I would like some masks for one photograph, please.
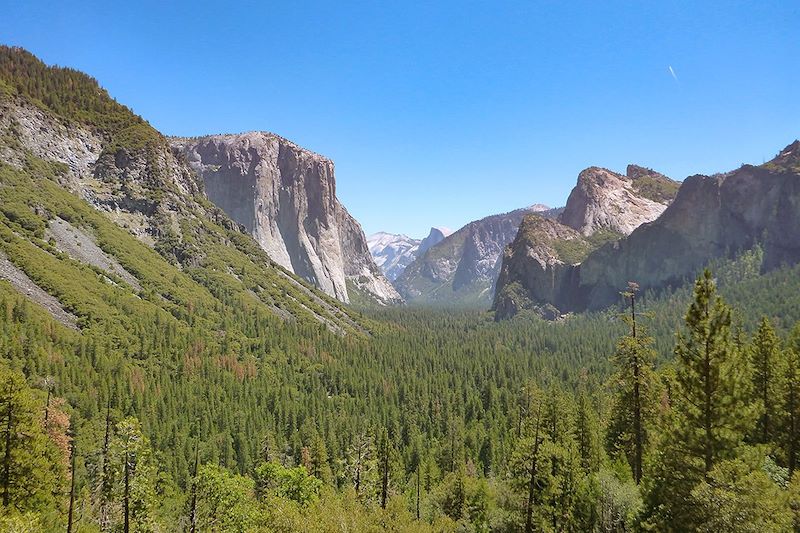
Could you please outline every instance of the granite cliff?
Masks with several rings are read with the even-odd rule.
[[[147,122],[110,97],[91,77],[69,68],[49,67],[23,49],[0,46],[0,167],[4,197],[0,204],[0,226],[5,232],[0,240],[0,255],[4,266],[0,275],[66,325],[79,327],[92,320],[97,306],[85,306],[86,299],[110,285],[118,288],[124,298],[147,302],[181,319],[196,320],[233,302],[245,302],[252,311],[312,325],[321,324],[338,333],[365,330],[343,305],[302,281],[267,255],[239,224],[207,199],[203,180],[189,165],[185,156]],[[342,253],[347,277],[373,265],[365,249],[352,244],[364,235],[342,208],[331,215],[342,229],[339,239],[350,247]],[[73,270],[88,266],[91,275],[77,275]],[[25,219],[30,235],[14,221]],[[201,300],[212,307],[197,308]]]
[[[372,260],[362,228],[337,199],[333,162],[274,134],[262,132],[251,132],[235,135],[219,135],[187,139],[171,139],[172,148],[184,156],[193,170],[202,178],[208,198],[234,220],[243,225],[246,229],[274,261],[343,302],[349,302],[348,287],[362,292],[383,303],[398,302],[400,297]]]

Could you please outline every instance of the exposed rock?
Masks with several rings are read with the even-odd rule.
[[[279,266],[247,235],[248,231],[208,200],[203,189],[203,179],[190,167],[182,151],[172,149],[166,138],[141,118],[116,101],[90,77],[72,70],[65,77],[61,68],[47,66],[24,50],[0,46],[0,78],[0,163],[18,167],[11,175],[32,180],[24,187],[35,186],[36,180],[51,180],[85,200],[119,226],[135,235],[177,268],[191,270],[191,283],[221,300],[237,293],[285,319],[305,322],[316,318],[334,332],[365,331],[343,306]],[[49,224],[48,235],[66,255],[106,272],[106,281],[116,283],[123,291],[145,284],[142,272],[130,267],[130,255],[107,240],[106,225],[80,217],[70,219],[70,228],[57,219],[62,210],[51,202],[30,206],[36,215]],[[365,246],[342,255],[350,260],[347,271],[357,278],[347,283],[358,291],[362,285],[375,292],[394,293],[387,281],[370,285],[370,265],[358,260],[358,252],[370,260]],[[329,223],[343,227],[337,238],[346,243],[364,239],[359,226],[348,223],[352,218],[343,210],[330,213]],[[41,97],[43,88],[64,98],[53,102]],[[56,260],[70,262],[63,254],[53,254]],[[47,287],[53,297],[58,297],[57,287]],[[160,292],[163,288],[150,285],[145,289]],[[172,301],[170,294],[161,294],[167,300]],[[31,74],[37,83],[28,83]]]
[[[562,223],[575,229],[587,237],[602,228],[626,236],[643,223],[654,220],[666,209],[677,190],[677,183],[658,173],[635,165],[629,165],[627,175],[621,175],[600,167],[590,167],[580,173],[576,187],[572,191],[560,219]]]
[[[418,256],[426,252],[427,250],[441,242],[447,237],[453,233],[449,228],[441,227],[432,227],[429,232],[429,233],[419,244],[418,250],[415,255]]]
[[[502,318],[512,316],[524,309],[534,309],[540,306],[548,306],[548,315],[557,316],[551,304],[557,300],[563,292],[565,283],[564,273],[568,270],[560,267],[572,264],[566,250],[573,248],[588,252],[591,246],[584,236],[576,230],[554,220],[535,215],[528,215],[524,219],[514,240],[505,250],[498,279],[494,307],[497,317]]]
[[[526,246],[513,246],[508,255],[508,273],[498,294],[516,294],[516,304],[498,298],[495,303],[499,319],[514,314],[514,305],[528,306],[552,304],[563,312],[603,308],[618,301],[620,291],[630,281],[636,281],[643,290],[678,286],[693,276],[713,259],[733,256],[758,244],[764,248],[763,270],[769,270],[782,265],[800,263],[800,142],[795,141],[770,162],[760,166],[745,165],[732,172],[710,176],[694,175],[683,182],[675,199],[656,221],[640,226],[627,237],[599,248],[578,265],[557,264],[552,267],[547,279],[543,279],[534,262],[524,260]]]
[[[66,253],[76,260],[96,267],[123,280],[138,291],[143,290],[138,280],[123,267],[119,263],[114,257],[104,252],[90,235],[61,218],[57,217],[50,221],[46,236],[54,240],[58,249]]]
[[[172,139],[172,146],[186,156],[190,165],[203,179],[208,198],[248,231],[274,261],[312,283],[325,292],[344,302],[349,302],[346,279],[381,302],[399,301],[399,295],[382,274],[370,256],[363,232],[336,197],[333,161],[304,149],[276,135],[263,132],[250,132],[236,135],[220,135],[188,139]]]
[[[47,310],[53,318],[62,324],[72,329],[77,329],[77,317],[65,309],[59,301],[41,288],[23,271],[11,262],[5,255],[0,253],[0,279],[4,279],[12,285],[14,289],[27,298]]]
[[[368,237],[367,244],[375,262],[390,281],[394,281],[414,259],[422,241],[418,239],[413,239],[405,235],[379,232]]]
[[[446,238],[452,231],[446,228],[432,227],[427,237],[423,239],[414,239],[402,234],[393,234],[385,232],[379,232],[368,237],[367,242],[370,252],[375,262],[381,269],[389,280],[395,281],[407,266],[417,257]]]
[[[537,205],[502,214],[490,216],[468,224],[419,255],[394,282],[402,296],[409,302],[442,305],[449,304],[473,306],[487,306],[492,300],[494,284],[498,274],[503,250],[513,239],[522,220],[526,214],[538,212],[551,217],[557,216],[560,210],[551,210],[545,206]]]

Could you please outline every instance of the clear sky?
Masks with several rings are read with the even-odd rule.
[[[760,163],[800,136],[800,5],[799,1],[651,2],[553,2],[453,1],[429,2],[205,2],[195,1],[69,2],[1,0],[0,42],[25,47],[47,62],[88,71],[121,102],[127,104],[165,134],[186,135],[268,129],[331,158],[336,162],[338,195],[368,233],[383,230],[423,237],[432,224],[457,228],[470,220],[536,203],[562,206],[580,170],[594,164],[622,172],[629,161],[649,166],[680,180],[691,174],[729,170],[745,162]]]

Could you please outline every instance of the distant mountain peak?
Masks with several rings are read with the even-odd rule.
[[[440,226],[435,226],[430,229],[428,236],[423,239],[414,239],[402,234],[397,234],[386,232],[378,232],[368,237],[367,244],[375,262],[381,269],[389,280],[394,281],[401,275],[407,266],[431,247],[439,243],[452,233],[450,229]]]

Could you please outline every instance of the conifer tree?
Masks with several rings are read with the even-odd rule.
[[[116,426],[115,434],[110,446],[110,455],[113,460],[114,469],[115,492],[122,508],[122,530],[126,533],[130,531],[148,531],[152,530],[153,508],[155,501],[155,471],[148,439],[143,435],[139,421],[131,416],[120,421]]]
[[[653,340],[645,334],[643,327],[636,322],[635,301],[638,286],[631,282],[627,292],[622,294],[630,301],[630,316],[625,317],[631,328],[630,334],[621,338],[612,361],[616,369],[611,381],[614,392],[610,426],[607,435],[610,453],[614,454],[620,452],[625,456],[631,468],[635,482],[640,484],[643,473],[643,461],[644,451],[649,441],[655,414],[655,406],[657,390],[657,378],[653,369],[655,352],[652,346]]]
[[[800,453],[800,322],[793,329],[788,342],[784,350],[785,365],[783,371],[784,376],[781,402],[782,408],[780,439],[790,477],[797,469]]]
[[[732,340],[731,333],[731,310],[717,294],[715,284],[709,269],[695,283],[694,298],[685,317],[686,331],[678,336],[675,352],[677,361],[676,384],[678,388],[672,398],[675,417],[674,433],[679,445],[685,452],[687,470],[698,474],[698,479],[705,476],[719,460],[733,457],[747,430],[751,427],[755,412],[748,403],[749,381],[747,362]]]
[[[753,392],[753,399],[759,403],[759,415],[753,436],[755,442],[766,444],[772,442],[775,437],[775,428],[778,423],[778,413],[780,406],[780,381],[783,375],[783,362],[781,357],[782,353],[779,339],[768,318],[763,317],[750,346],[750,360],[752,372]]]
[[[0,494],[2,506],[6,510],[13,509],[19,511],[39,511],[48,509],[54,504],[53,495],[58,493],[63,480],[63,461],[58,457],[59,452],[46,434],[41,414],[43,406],[37,401],[33,391],[20,372],[0,366]]]
[[[586,474],[596,471],[599,467],[600,460],[599,423],[595,412],[590,403],[590,399],[585,391],[581,391],[578,396],[576,413],[575,430],[575,438],[581,467]]]
[[[660,531],[694,531],[706,517],[693,503],[692,493],[700,483],[709,481],[715,465],[736,458],[746,433],[753,426],[757,413],[749,401],[751,383],[746,359],[733,341],[731,331],[731,310],[718,295],[710,271],[706,270],[695,283],[693,299],[685,318],[685,331],[678,335],[675,351],[676,359],[675,374],[670,393],[671,410],[665,418],[661,436],[654,453],[655,470],[648,484],[646,522]]]

